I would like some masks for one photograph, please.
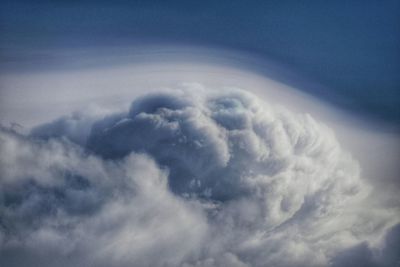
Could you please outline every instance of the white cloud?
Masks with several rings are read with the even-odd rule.
[[[88,120],[89,116],[66,117],[36,129],[31,136],[23,136],[5,129],[1,129],[1,143],[0,166],[2,170],[1,185],[1,253],[4,264],[21,260],[20,254],[26,254],[26,261],[18,265],[53,265],[50,255],[57,255],[65,266],[83,265],[108,266],[257,266],[325,266],[332,262],[337,263],[350,258],[341,256],[346,249],[367,242],[367,252],[372,254],[386,247],[378,244],[388,228],[398,222],[398,217],[391,208],[382,210],[371,205],[368,212],[362,212],[370,203],[367,197],[368,185],[361,179],[359,164],[339,144],[331,130],[307,115],[298,115],[265,103],[252,94],[236,89],[211,91],[196,84],[196,89],[159,92],[137,98],[127,112]],[[371,264],[378,264],[380,257],[371,256]]]
[[[133,151],[144,151],[156,159],[159,164],[170,169],[170,188],[179,195],[196,196],[211,200],[224,202],[245,200],[254,204],[255,214],[262,217],[266,226],[275,227],[293,216],[301,209],[307,210],[310,215],[320,216],[333,210],[350,196],[354,196],[364,188],[359,177],[359,166],[348,153],[342,150],[331,131],[324,126],[317,123],[308,115],[295,115],[283,110],[278,110],[259,101],[252,95],[239,90],[227,90],[223,92],[203,92],[184,91],[155,94],[134,101],[129,113],[116,120],[105,119],[99,127],[95,124],[91,135],[88,140],[89,149],[107,158],[119,158]]]
[[[104,161],[98,157],[87,155],[79,147],[67,142],[33,140],[2,129],[1,134],[1,143],[9,147],[1,150],[0,165],[2,170],[1,189],[1,251],[3,263],[20,261],[20,265],[34,266],[41,262],[46,266],[52,266],[52,253],[67,265],[74,265],[74,260],[69,262],[69,257],[79,257],[82,265],[93,264],[97,266],[129,266],[133,263],[141,265],[161,266],[165,263],[175,266],[193,251],[197,251],[207,228],[206,222],[201,210],[196,208],[196,204],[185,203],[171,194],[167,188],[167,173],[159,169],[148,156],[132,154],[119,162]],[[30,260],[23,263],[25,257]],[[13,257],[17,253],[17,258]]]

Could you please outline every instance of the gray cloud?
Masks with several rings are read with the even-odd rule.
[[[243,201],[246,210],[254,209],[253,213],[261,217],[266,226],[275,227],[293,217],[299,220],[306,211],[308,216],[321,216],[335,210],[334,206],[340,205],[349,197],[356,195],[365,188],[359,178],[359,166],[348,153],[342,150],[329,129],[317,123],[308,115],[294,115],[284,111],[275,110],[258,101],[254,96],[238,90],[230,90],[222,93],[214,93],[204,92],[193,95],[185,91],[164,93],[149,95],[134,101],[130,110],[126,115],[116,119],[107,118],[95,124],[87,141],[88,149],[104,157],[113,159],[123,157],[133,151],[149,153],[162,166],[166,166],[170,170],[169,183],[171,190],[181,196],[192,196],[223,203],[229,206],[231,201]]]
[[[370,202],[369,187],[361,178],[359,164],[339,144],[332,131],[307,115],[298,115],[262,102],[254,95],[235,89],[212,91],[199,87],[196,91],[166,91],[137,98],[128,112],[108,115],[102,118],[85,115],[65,117],[48,124],[37,127],[27,137],[6,129],[1,129],[1,148],[0,163],[1,171],[0,262],[17,265],[54,265],[54,257],[58,258],[59,265],[73,266],[78,263],[90,266],[232,266],[341,266],[355,260],[382,266],[396,261],[398,231],[394,228],[385,234],[388,229],[399,221],[395,208],[386,208]]]
[[[354,263],[356,263],[360,266],[371,267],[388,266],[398,266],[400,263],[400,223],[388,230],[386,235],[381,249],[376,249],[372,248],[366,243],[362,243],[357,245],[353,247],[342,251],[337,254],[334,258],[332,262],[332,266],[337,267],[341,267],[354,266]]]
[[[167,173],[159,169],[151,159],[146,156],[133,154],[120,161],[109,162],[87,154],[80,148],[66,141],[44,141],[23,137],[15,133],[2,129],[1,134],[2,153],[0,166],[2,170],[1,189],[1,262],[7,266],[13,262],[20,266],[35,266],[39,263],[49,267],[57,262],[70,266],[77,264],[75,257],[79,257],[80,264],[98,266],[130,266],[133,261],[140,266],[160,266],[167,262],[171,267],[179,264],[200,241],[207,226],[201,214],[201,210],[190,209],[191,205],[184,203],[167,191]],[[152,257],[155,252],[158,256]]]

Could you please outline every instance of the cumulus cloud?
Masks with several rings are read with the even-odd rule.
[[[359,177],[359,166],[348,153],[342,150],[329,129],[317,123],[308,115],[296,115],[280,110],[275,110],[258,101],[255,96],[236,90],[214,93],[205,92],[193,94],[184,91],[148,95],[133,102],[130,111],[124,116],[117,118],[107,118],[94,124],[92,132],[87,141],[87,148],[103,157],[112,159],[124,157],[133,151],[146,153],[154,157],[161,166],[166,166],[170,170],[169,183],[171,190],[181,196],[196,197],[217,202],[229,206],[231,202],[243,202],[244,210],[249,213],[253,209],[254,216],[259,216],[260,220],[249,219],[263,223],[264,227],[275,227],[293,217],[301,208],[303,213],[308,212],[307,218],[314,216],[320,217],[333,211],[349,197],[356,195],[364,189]],[[244,216],[236,214],[239,219],[247,220],[251,214]],[[230,212],[240,212],[236,208]]]
[[[55,256],[67,267],[80,263],[95,266],[322,266],[330,265],[339,266],[359,257],[372,264],[384,266],[398,260],[394,251],[400,247],[397,241],[398,231],[394,228],[384,237],[385,231],[398,222],[396,210],[371,206],[368,201],[368,186],[361,178],[360,166],[352,156],[340,146],[332,131],[308,115],[291,113],[285,109],[267,104],[251,94],[238,89],[208,90],[197,84],[195,90],[173,90],[150,94],[136,99],[128,111],[100,117],[85,115],[66,117],[33,129],[30,135],[24,136],[8,129],[2,129],[0,139],[2,148],[0,157],[1,179],[0,253],[3,263],[19,265],[52,265]]]
[[[65,260],[66,265],[80,263],[68,258],[78,256],[86,264],[97,266],[130,266],[133,261],[141,266],[162,266],[165,262],[175,267],[200,241],[207,226],[201,214],[201,210],[191,209],[191,204],[184,203],[172,195],[167,189],[167,173],[159,168],[148,156],[132,154],[118,162],[107,162],[97,157],[85,153],[81,148],[66,141],[50,141],[34,140],[3,129],[1,133],[2,152],[0,165],[2,170],[1,189],[1,261],[8,266],[14,264],[20,266],[35,266],[40,262],[46,266],[50,266],[55,263],[54,257],[59,257],[61,263]],[[152,257],[155,252],[158,256]]]

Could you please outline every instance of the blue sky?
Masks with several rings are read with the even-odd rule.
[[[390,267],[400,263],[400,200],[398,196],[400,165],[400,1],[325,1],[319,0],[227,1],[93,1],[8,0],[3,2],[0,15],[0,266],[186,266],[230,266],[234,267],[267,266],[295,267],[349,266]]]
[[[400,27],[400,1],[381,1],[224,1],[88,1],[8,1],[3,4],[0,23],[2,33],[0,37],[2,63],[19,62],[22,67],[27,61],[46,56],[34,54],[35,49],[60,48],[91,48],[99,46],[108,46],[138,44],[180,44],[229,49],[250,53],[261,60],[271,60],[278,63],[288,70],[308,80],[322,84],[319,88],[299,87],[302,89],[342,107],[370,117],[400,124]]]

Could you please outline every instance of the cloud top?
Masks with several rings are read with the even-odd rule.
[[[310,115],[296,114],[261,101],[254,95],[238,89],[224,89],[213,91],[197,85],[190,90],[173,90],[150,94],[136,99],[128,111],[104,116],[89,114],[63,118],[35,128],[30,135],[25,136],[4,128],[0,130],[1,152],[0,156],[1,178],[0,252],[3,263],[32,266],[38,263],[49,266],[53,264],[51,255],[57,255],[59,265],[72,266],[78,264],[93,266],[232,266],[320,266],[344,264],[367,254],[369,263],[383,266],[396,260],[392,249],[377,242],[399,219],[389,209],[385,212],[371,208],[367,214],[359,212],[367,203],[368,186],[360,177],[360,165],[339,144],[331,130],[314,120]],[[397,241],[398,229],[393,227],[385,242],[400,247]],[[386,254],[389,259],[382,260]]]
[[[310,213],[320,216],[331,211],[331,207],[341,205],[347,197],[355,195],[362,189],[358,165],[347,152],[343,151],[331,131],[324,126],[315,122],[309,115],[297,115],[274,108],[258,100],[255,96],[240,90],[225,90],[218,92],[200,90],[195,93],[187,91],[170,92],[153,94],[138,99],[133,102],[130,111],[117,119],[107,118],[95,123],[87,142],[89,149],[105,158],[121,158],[132,152],[143,152],[149,154],[162,166],[167,167],[170,172],[169,183],[171,190],[181,196],[194,197],[220,202],[227,202],[242,199],[252,199],[257,206],[259,215],[263,216],[267,225],[275,226],[294,216],[300,209],[307,209]]]

